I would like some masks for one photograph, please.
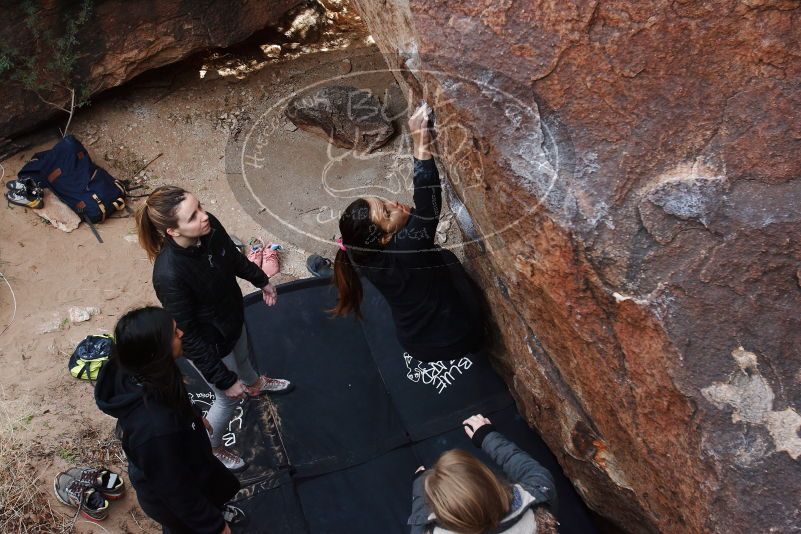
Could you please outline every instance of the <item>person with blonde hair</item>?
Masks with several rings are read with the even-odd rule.
[[[507,480],[501,479],[488,467],[470,453],[456,449],[445,452],[430,469],[419,468],[413,487],[412,513],[408,521],[412,534],[547,534],[557,533],[555,516],[557,498],[554,481],[549,471],[497,431],[488,419],[479,414],[464,420],[465,431],[476,446],[480,448],[501,467]]]
[[[172,316],[183,333],[184,356],[196,366],[216,396],[206,416],[211,427],[211,442],[215,456],[231,471],[240,471],[248,467],[243,459],[223,446],[223,436],[238,404],[247,395],[253,396],[269,393],[283,393],[292,389],[289,381],[257,374],[250,363],[242,292],[236,279],[243,278],[261,289],[266,305],[275,305],[277,293],[266,274],[242,254],[218,220],[206,211],[194,195],[177,186],[160,186],[151,193],[136,214],[139,242],[154,263],[153,287],[164,309]]]

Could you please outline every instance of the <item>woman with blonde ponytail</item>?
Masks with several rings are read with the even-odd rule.
[[[267,306],[276,304],[277,294],[265,273],[241,253],[218,220],[205,210],[194,195],[177,186],[161,186],[152,192],[136,214],[139,243],[154,263],[153,286],[159,300],[183,333],[184,355],[196,366],[216,396],[207,415],[211,428],[210,438],[214,454],[231,471],[241,471],[247,467],[241,457],[223,447],[222,437],[236,407],[246,395],[254,396],[266,393],[283,393],[292,389],[289,381],[257,374],[250,363],[244,320],[243,295],[235,278],[243,278],[262,290],[263,298]]]
[[[363,292],[360,275],[364,276],[379,290],[389,303],[400,343],[411,356],[424,362],[456,359],[480,349],[483,339],[483,322],[480,298],[476,289],[454,254],[437,246],[434,241],[441,208],[441,187],[438,172],[430,151],[429,108],[424,104],[410,117],[409,124],[414,145],[414,207],[376,197],[358,198],[346,208],[338,221],[341,234],[334,263],[333,281],[338,291],[337,306],[332,310],[335,315],[355,314],[360,317]]]

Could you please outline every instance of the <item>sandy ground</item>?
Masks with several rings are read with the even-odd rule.
[[[244,185],[236,155],[247,148],[247,134],[271,105],[310,84],[339,74],[386,68],[376,48],[361,40],[344,49],[319,51],[287,60],[253,61],[253,55],[222,54],[212,58],[194,59],[134,81],[78,112],[69,130],[85,143],[93,158],[119,178],[135,179],[150,188],[162,184],[176,184],[194,192],[231,232],[246,241],[253,236],[282,243],[285,249],[278,283],[307,275],[304,261],[310,251],[330,256],[336,251],[330,240],[337,231],[329,220],[313,238],[292,231],[292,225],[314,230],[315,216],[331,206],[345,207],[347,197],[332,199],[319,172],[332,157],[325,141],[284,124],[269,133],[271,173],[255,173],[250,179],[262,202],[265,198],[270,210],[263,210]],[[136,241],[133,218],[112,219],[97,227],[105,243],[100,244],[84,224],[71,233],[64,233],[44,222],[32,210],[14,207],[0,208],[0,270],[14,291],[16,308],[9,287],[0,280],[0,331],[10,325],[0,337],[0,429],[14,433],[31,446],[31,464],[49,497],[53,475],[75,464],[102,462],[118,471],[125,469],[112,436],[113,420],[96,410],[90,383],[69,377],[65,364],[75,345],[87,335],[112,330],[118,316],[135,306],[158,304],[151,286],[151,265]],[[380,156],[339,163],[336,180],[355,176],[362,186],[392,181],[387,173],[397,169],[397,154],[408,140],[400,133]],[[79,520],[76,532],[159,532],[137,509],[133,491],[122,500],[114,503],[112,516],[99,527]],[[11,180],[34,152],[52,146],[55,136],[1,163],[5,181]],[[102,313],[85,322],[73,324],[67,319],[69,307],[99,307]],[[362,80],[381,97],[393,90],[391,77],[384,73]],[[386,196],[409,200],[408,191],[398,190]],[[51,498],[54,509],[65,514],[72,512]],[[291,225],[280,224],[268,213],[276,213]],[[457,240],[455,225],[443,234]],[[137,171],[160,154],[142,173]],[[254,289],[243,282],[246,292]]]

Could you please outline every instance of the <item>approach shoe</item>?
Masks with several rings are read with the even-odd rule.
[[[247,517],[244,511],[240,508],[231,504],[224,504],[222,512],[223,519],[229,526],[244,526],[247,522]]]
[[[29,194],[24,190],[9,189],[5,194],[5,196],[9,203],[33,209],[40,209],[44,207],[44,202],[42,197]]]
[[[96,522],[104,520],[108,515],[109,501],[94,489],[86,486],[78,480],[63,471],[57,475],[54,481],[54,491],[57,499],[63,504],[71,507],[77,509],[78,513],[87,519]]]
[[[213,450],[213,454],[227,469],[234,473],[244,471],[249,465],[238,455],[222,447]]]
[[[306,262],[307,270],[316,277],[321,278],[328,278],[332,277],[334,273],[331,260],[315,254],[308,257]]]
[[[289,380],[276,378],[271,378],[264,375],[260,375],[256,382],[250,386],[246,386],[248,395],[253,397],[263,395],[267,393],[274,394],[282,394],[287,393],[295,387]]]
[[[122,497],[125,490],[124,481],[120,475],[109,470],[100,468],[84,467],[75,467],[65,472],[86,486],[94,489],[101,494],[108,500],[116,500]]]

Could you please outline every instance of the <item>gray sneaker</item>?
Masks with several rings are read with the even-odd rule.
[[[78,510],[78,513],[90,521],[96,522],[104,520],[108,515],[109,502],[99,493],[90,487],[86,487],[81,481],[76,479],[68,474],[62,472],[57,475],[54,480],[54,492],[57,499],[63,504],[69,506]]]
[[[312,255],[307,258],[306,265],[309,272],[316,277],[321,278],[328,278],[332,277],[334,272],[332,262],[330,259],[317,255]]]
[[[245,470],[249,465],[239,456],[228,450],[223,447],[213,449],[213,454],[226,468],[233,472],[239,472]]]

